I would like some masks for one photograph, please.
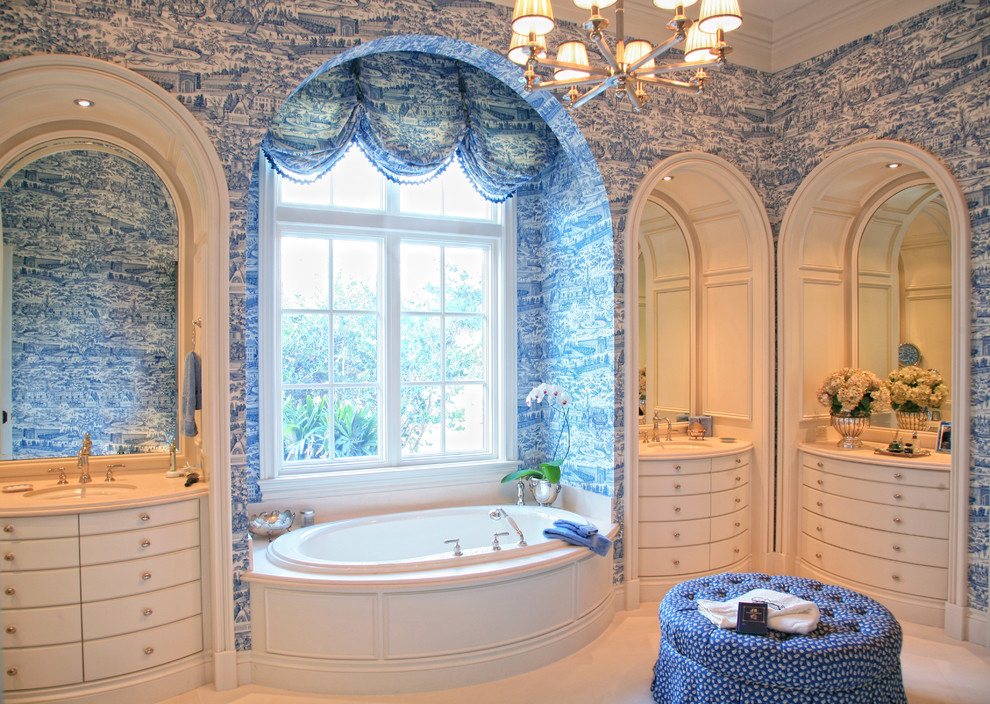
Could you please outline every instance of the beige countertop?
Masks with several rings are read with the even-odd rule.
[[[841,460],[850,460],[863,463],[889,466],[893,465],[929,469],[936,469],[948,471],[951,467],[951,454],[932,451],[930,455],[921,457],[909,455],[885,455],[877,454],[875,450],[887,448],[884,443],[864,442],[862,448],[852,450],[840,449],[833,440],[832,442],[801,443],[799,449],[810,454]]]

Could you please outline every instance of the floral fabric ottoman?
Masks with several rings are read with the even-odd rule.
[[[902,634],[900,625],[885,607],[870,598],[847,589],[803,578],[752,573],[712,575],[678,584],[666,594],[659,607],[661,643],[652,686],[654,700],[660,704],[779,704],[906,704],[900,661]],[[758,588],[785,592],[817,604],[821,613],[818,627],[806,636],[770,631],[768,635],[746,635],[719,628],[698,611],[696,599],[724,601]]]

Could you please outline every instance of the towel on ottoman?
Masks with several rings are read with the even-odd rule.
[[[769,628],[778,631],[806,635],[817,627],[820,617],[819,607],[813,602],[804,600],[787,593],[764,589],[755,589],[725,602],[697,599],[698,610],[720,628],[735,628],[739,603],[765,603],[767,607]]]

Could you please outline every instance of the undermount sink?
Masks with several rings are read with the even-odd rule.
[[[100,484],[63,485],[28,491],[23,493],[23,497],[44,500],[55,500],[76,499],[80,500],[119,496],[133,491],[137,488],[134,484],[118,483],[98,483]]]

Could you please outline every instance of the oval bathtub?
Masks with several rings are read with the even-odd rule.
[[[529,545],[518,547],[518,535],[506,518],[490,519],[494,505],[410,512],[321,524],[293,531],[254,548],[252,568],[245,576],[251,587],[252,683],[315,693],[382,694],[453,688],[493,680],[538,668],[576,652],[603,632],[613,617],[612,552],[602,557],[583,547],[543,538],[542,530],[560,517],[587,524],[587,519],[562,509],[505,505],[503,510],[515,520]],[[614,539],[618,525],[599,525],[600,532]],[[492,550],[493,532],[510,532],[499,537],[501,550]],[[459,538],[463,555],[455,557],[450,538]]]
[[[293,570],[321,573],[374,573],[411,572],[516,558],[560,548],[561,542],[543,537],[543,530],[560,518],[586,524],[582,516],[562,509],[533,506],[511,506],[507,509],[489,506],[447,508],[353,519],[316,525],[289,532],[273,540],[267,548],[268,560],[275,564]],[[506,533],[498,536],[498,550],[494,549],[495,533]],[[516,526],[523,534],[525,545],[521,545]],[[491,518],[492,512],[501,512],[501,517]],[[455,555],[455,545],[459,547],[461,555]]]

